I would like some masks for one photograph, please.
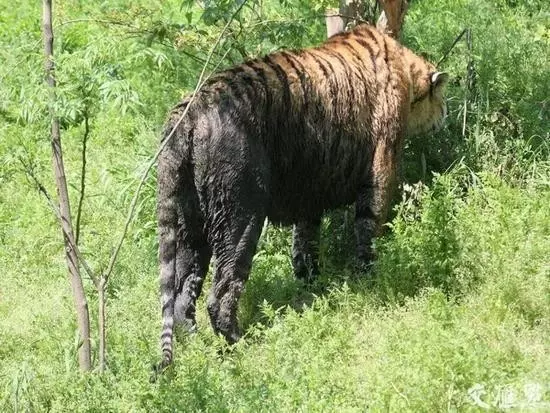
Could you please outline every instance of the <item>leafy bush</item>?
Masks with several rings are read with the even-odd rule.
[[[441,67],[452,74],[447,127],[441,133],[407,142],[403,192],[386,236],[377,241],[378,258],[371,281],[353,271],[353,210],[346,209],[329,214],[323,222],[321,280],[308,289],[291,276],[289,229],[268,226],[263,236],[239,311],[246,337],[231,350],[211,332],[203,299],[198,302],[199,333],[177,342],[175,365],[154,384],[149,383],[150,367],[158,358],[157,249],[154,218],[155,178],[150,179],[138,206],[138,213],[108,289],[108,371],[104,374],[77,372],[76,327],[59,231],[47,205],[25,176],[20,160],[24,160],[52,193],[45,91],[43,87],[38,5],[29,3],[0,7],[0,80],[0,302],[0,411],[464,411],[526,409],[545,411],[550,401],[550,269],[547,258],[550,245],[549,72],[550,23],[545,1],[490,0],[485,2],[436,0],[412,2],[406,21],[404,42],[437,62],[465,26],[472,29],[476,82],[467,89],[468,50],[461,41]],[[110,253],[137,180],[154,151],[166,110],[193,87],[207,52],[236,6],[235,2],[154,2],[118,0],[99,4],[73,1],[57,2],[56,17],[58,95],[71,200],[78,200],[85,117],[89,118],[87,193],[83,207],[82,251],[94,267],[101,269]],[[272,0],[249,3],[226,37],[221,67],[285,46],[300,47],[319,42],[324,35],[324,1]],[[97,297],[87,282],[92,320],[96,317]]]

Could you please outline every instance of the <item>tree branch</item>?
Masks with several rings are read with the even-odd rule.
[[[87,107],[84,111],[84,132],[82,144],[82,164],[81,171],[80,194],[77,208],[77,212],[75,228],[75,244],[78,245],[79,243],[80,236],[81,220],[82,210],[85,193],[86,162],[86,158],[87,142],[90,130],[89,125],[89,117]]]
[[[206,69],[213,56],[216,49],[221,42],[230,24],[243,7],[248,1],[244,0],[235,11],[223,29],[212,48],[201,71],[197,85],[190,99],[188,104],[178,120],[174,125],[172,131],[164,140],[155,154],[151,159],[143,173],[133,198],[131,202],[129,210],[122,233],[109,262],[109,264],[103,276],[107,282],[112,272],[128,230],[134,214],[139,194],[147,178],[150,171],[156,162],[160,154],[171,140],[176,130],[186,115],[200,89],[210,76],[205,76]],[[230,49],[224,53],[223,59]],[[215,71],[221,61],[214,69]]]
[[[91,22],[106,25],[116,25],[131,28],[137,30],[143,30],[129,23],[120,21],[112,20],[101,19],[89,18],[77,18],[79,19],[68,20],[57,24],[54,28],[58,28],[67,25],[84,22]]]

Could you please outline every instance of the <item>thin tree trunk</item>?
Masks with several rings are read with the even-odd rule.
[[[340,5],[339,9],[326,9],[326,16],[327,38],[345,30],[350,23],[362,20],[367,9],[365,0],[340,0]],[[407,0],[378,0],[382,10],[376,25],[379,30],[388,34],[397,39],[399,38],[404,19],[408,6]],[[372,14],[376,7],[369,9]]]
[[[344,30],[346,29],[349,23],[356,23],[362,21],[363,16],[365,12],[365,1],[361,0],[340,0],[340,13],[344,18]]]
[[[99,297],[98,295],[99,307],[98,317],[99,323],[99,371],[104,373],[106,366],[106,316],[105,312],[106,304],[105,292],[106,286],[106,279],[104,275],[102,275],[99,282],[98,289]]]
[[[78,261],[74,246],[75,246],[73,230],[71,219],[69,199],[63,161],[59,122],[56,116],[54,106],[56,98],[55,90],[56,84],[54,72],[53,49],[52,12],[52,0],[43,0],[43,27],[46,80],[50,90],[50,98],[49,107],[51,119],[51,135],[52,157],[57,192],[59,200],[59,208],[68,269],[77,316],[77,320],[81,343],[78,351],[79,365],[82,370],[91,370],[90,330],[88,306],[79,269]]]

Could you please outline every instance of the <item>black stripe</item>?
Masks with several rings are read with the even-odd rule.
[[[426,93],[425,93],[419,96],[413,100],[411,104],[415,104],[424,99],[429,95],[429,92],[428,92]]]
[[[325,48],[324,51],[328,54],[335,58],[341,65],[346,75],[347,85],[348,91],[351,96],[351,99],[348,99],[348,103],[349,107],[348,110],[351,115],[354,111],[355,105],[355,93],[353,85],[352,80],[355,77],[352,70],[350,73],[351,67],[350,69],[349,64],[346,60],[341,54],[336,51],[331,49]]]
[[[333,65],[332,64],[329,59],[328,59],[323,56],[323,53],[320,54],[322,55],[317,56],[318,58],[323,60],[326,63],[330,70],[330,74],[335,74],[336,72]],[[337,90],[338,90],[338,86],[337,81],[335,85],[336,89]],[[333,81],[334,79],[333,77],[329,77],[329,80]]]
[[[250,74],[251,73],[244,72],[239,76],[242,81],[247,91],[247,94],[251,102],[255,102],[257,99],[257,90],[254,83],[255,81],[255,77]]]
[[[376,58],[377,55],[374,54],[374,50],[372,48],[371,44],[366,41],[366,40],[359,38],[354,38],[355,41],[365,48],[368,52],[371,59],[372,64],[374,73],[376,76],[377,71]]]
[[[313,59],[317,64],[323,73],[329,84],[330,93],[332,97],[334,97],[337,101],[338,91],[338,87],[335,83],[332,74],[334,73],[334,69],[331,64],[327,60],[320,57],[311,52],[304,51],[304,53],[308,53]],[[329,70],[325,67],[321,60],[321,59],[325,61],[329,68]]]
[[[349,66],[349,64],[343,56],[338,52],[334,50],[327,48],[322,49],[328,54],[335,58],[342,66],[347,75],[348,74],[349,74],[348,70]]]
[[[179,109],[185,109],[189,103],[189,98],[185,98],[184,100],[174,106],[173,111],[175,111]]]
[[[365,67],[364,61],[362,59],[360,55],[346,39],[342,43],[349,51],[355,59],[359,62],[360,66],[358,71],[365,88],[366,91],[368,91],[367,87],[368,83],[363,70]]]
[[[173,336],[173,334],[170,330],[170,332],[166,332],[162,333],[160,337],[161,341],[162,341],[167,338]]]
[[[248,99],[249,103],[255,102],[257,99],[256,88],[254,84],[255,78],[249,73],[241,66],[237,66],[226,71],[226,72],[233,76],[225,77],[224,78],[227,84],[233,89],[236,87],[241,87],[239,92],[242,97],[243,91]]]
[[[386,38],[384,36],[383,40],[384,46],[384,55],[385,53],[384,59],[386,64],[389,68],[389,60],[388,47]]]
[[[234,78],[226,83],[231,93],[237,102],[242,102],[245,95],[241,89],[240,88],[238,83],[237,81],[236,83]]]
[[[271,104],[272,98],[270,90],[269,85],[265,71],[263,68],[254,66],[254,64],[259,63],[256,61],[252,61],[243,63],[248,67],[252,69],[256,74],[258,76],[257,79],[261,85],[264,90],[265,98],[264,104],[265,114],[264,119],[266,122],[269,117],[269,113],[271,108]]]
[[[240,66],[235,66],[235,67],[228,69],[224,72],[229,73],[230,73],[234,75],[238,75],[242,73],[246,73],[246,71]]]
[[[233,82],[234,78],[232,75],[223,73],[221,74],[220,74],[216,77],[216,81],[215,83],[223,82],[225,85],[229,85],[229,83]]]
[[[227,70],[226,72],[234,76],[226,83],[230,84],[231,82],[237,84],[242,85],[250,104],[257,100],[256,86],[254,85],[255,77],[248,72],[241,66],[238,66]],[[230,79],[226,77],[225,79]]]
[[[160,261],[161,261],[161,265],[165,264],[174,259],[176,255],[173,247],[169,244],[168,246],[163,243],[164,244],[159,247],[160,253],[158,254],[162,257]],[[174,243],[169,243],[172,244]]]
[[[347,40],[343,40],[342,43],[343,46],[352,54],[354,58],[364,65],[364,61],[362,59],[360,55],[351,44]]]
[[[378,47],[379,45],[378,41],[377,39],[371,31],[372,30],[366,30],[365,33]]]
[[[380,45],[376,37],[370,29],[365,31],[366,35],[373,41],[378,49],[378,51],[375,55],[372,48],[369,45],[369,51],[371,54],[374,67],[374,71],[376,75],[377,69],[377,68],[375,64],[376,60],[379,55],[380,51]]]
[[[266,55],[263,60],[270,68],[274,70],[278,79],[281,84],[283,93],[283,110],[289,110],[291,106],[290,88],[287,75],[280,65],[273,61],[269,55]]]
[[[281,55],[289,64],[297,74],[300,82],[301,90],[302,88],[303,99],[304,111],[307,112],[308,100],[308,86],[306,74],[306,71],[302,63],[293,56],[287,52],[283,51],[282,50]]]
[[[261,85],[264,90],[266,97],[269,93],[269,87],[265,71],[263,68],[254,66],[254,64],[259,63],[256,61],[252,61],[250,62],[245,62],[244,64],[252,70],[253,70],[257,77],[255,80],[257,79]]]
[[[244,86],[244,90],[240,87],[241,85],[238,78],[234,75],[233,75],[229,71],[221,73],[217,78],[216,81],[221,82],[226,86],[228,92],[232,94],[235,99],[236,103],[241,103],[245,102],[245,96],[246,94],[246,100],[251,101],[250,91]],[[225,91],[221,88],[216,88],[215,91],[220,94]]]
[[[387,41],[386,37],[383,37],[384,49],[384,55],[385,53],[384,59],[388,72],[385,91],[386,90],[387,91],[391,84],[391,74],[389,60],[388,48]]]
[[[173,298],[169,298],[166,303],[162,306],[162,314],[168,308],[173,306],[174,304],[174,300]]]

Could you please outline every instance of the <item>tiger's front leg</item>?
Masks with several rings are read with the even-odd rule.
[[[379,144],[375,151],[372,166],[368,180],[360,191],[356,203],[355,229],[356,243],[356,252],[359,269],[368,270],[372,267],[375,257],[375,252],[373,248],[373,240],[383,232],[383,226],[386,222],[392,199],[396,189],[398,165],[398,148],[385,142]]]

